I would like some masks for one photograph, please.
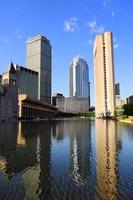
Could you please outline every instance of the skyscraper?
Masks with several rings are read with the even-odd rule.
[[[87,63],[82,57],[78,56],[75,56],[70,65],[69,72],[69,83],[70,97],[77,97],[88,98],[88,102],[90,102],[90,93],[89,75],[89,68]]]
[[[100,117],[103,116],[107,117],[109,115],[113,116],[114,115],[115,103],[115,89],[114,70],[114,65],[113,46],[113,37],[111,32],[106,32],[106,33],[99,35],[96,36],[96,38],[94,48],[94,76],[95,96],[95,103],[96,117]]]
[[[33,70],[38,72],[38,99],[45,102],[50,103],[51,103],[51,46],[50,41],[45,37],[40,35],[36,35],[38,36],[32,38],[28,40],[27,45],[27,67]]]
[[[121,84],[117,83],[115,85],[115,94],[116,96],[120,96],[120,85]]]

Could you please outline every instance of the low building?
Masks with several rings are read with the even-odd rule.
[[[34,98],[29,97],[27,94],[20,94],[18,98],[19,102],[19,118],[22,119],[46,119],[51,117],[55,117],[58,111],[57,112],[57,108],[47,103],[41,101]]]
[[[124,106],[123,105],[127,104],[127,100],[126,99],[122,99],[119,97],[120,98],[116,97],[116,108],[120,108]]]
[[[127,99],[127,103],[133,103],[133,94],[131,97],[130,95]]]
[[[18,118],[18,105],[16,93],[17,91],[13,90],[15,89],[14,86],[10,85],[3,85],[2,87],[1,85],[0,100],[0,121],[8,121],[17,120]]]
[[[58,103],[59,98],[60,99],[64,99],[64,98],[63,94],[59,93],[55,93],[52,97],[52,104],[53,106],[57,106],[58,107],[58,105],[57,105]]]
[[[17,82],[16,71],[14,67],[13,63],[11,63],[8,68],[6,72],[2,74],[2,83],[0,87],[0,121],[15,120],[18,118],[18,93]]]
[[[84,112],[88,112],[89,108],[88,98],[74,97],[70,97],[66,98],[63,98],[57,99],[57,104],[58,110],[62,112],[73,113]]]
[[[38,72],[35,71],[21,66],[19,65],[15,65],[17,74],[18,88],[18,94],[27,94],[29,96],[37,99],[38,97]]]

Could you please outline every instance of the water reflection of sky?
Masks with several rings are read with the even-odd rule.
[[[0,127],[0,199],[53,199],[112,199],[132,199],[133,171],[133,159],[132,155],[133,149],[133,127],[111,121],[98,120],[94,121],[90,121],[87,119],[78,119],[76,120],[64,120],[48,122],[31,122],[15,124],[1,124]]]

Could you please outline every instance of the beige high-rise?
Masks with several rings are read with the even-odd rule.
[[[114,115],[115,105],[115,90],[114,65],[113,46],[113,37],[111,32],[106,32],[106,33],[99,35],[96,36],[96,38],[94,48],[94,76],[95,96],[95,105],[96,117],[100,117],[104,116],[106,117],[109,115],[113,116]]]

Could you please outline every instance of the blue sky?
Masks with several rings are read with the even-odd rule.
[[[113,31],[114,41],[115,76],[116,82],[120,82],[121,90],[121,97],[124,98],[130,95],[133,95],[133,0],[128,0],[124,1],[120,0],[46,0],[6,0],[0,2],[0,73],[2,73],[7,67],[11,60],[15,63],[26,66],[26,42],[28,38],[40,33],[48,37],[51,42],[53,51],[52,54],[53,59],[52,64],[52,93],[56,92],[60,92],[67,96],[69,95],[69,64],[75,55],[82,55],[89,64],[89,76],[91,83],[91,102],[93,106],[94,104],[93,63],[93,44],[96,34],[106,31]]]

